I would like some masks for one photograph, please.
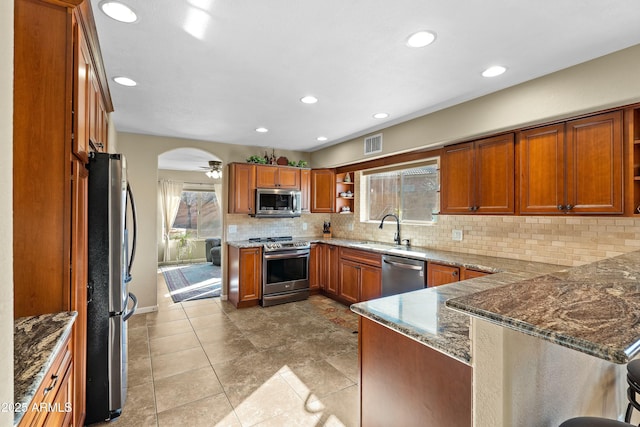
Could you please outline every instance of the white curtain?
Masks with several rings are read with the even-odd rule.
[[[219,217],[221,220],[221,227],[220,234],[221,232],[220,238],[222,238],[223,232],[222,226],[223,227],[224,226],[222,206],[222,183],[215,183],[213,186],[217,201],[218,211]]]
[[[169,233],[171,230],[177,214],[183,188],[183,183],[174,181],[162,180],[160,183],[160,197],[162,209],[163,222],[164,260],[165,262],[169,260]]]

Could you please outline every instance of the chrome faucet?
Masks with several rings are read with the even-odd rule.
[[[383,225],[386,218],[389,217],[393,217],[396,221],[397,225],[397,229],[395,234],[394,237],[394,241],[397,245],[401,245],[400,230],[400,225],[398,216],[394,214],[386,214],[382,219],[380,225],[379,224],[379,229],[383,229]]]

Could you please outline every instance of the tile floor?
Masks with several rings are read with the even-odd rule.
[[[229,303],[218,298],[179,303],[173,303],[168,293],[162,274],[158,274],[158,312],[132,316],[129,326],[129,374],[128,395],[122,416],[114,422],[94,424],[93,426],[241,426],[355,426],[359,425],[357,346],[357,317],[344,306],[322,296],[312,296],[308,300],[266,308],[256,307],[237,310]]]

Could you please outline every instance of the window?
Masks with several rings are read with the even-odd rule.
[[[362,188],[362,194],[367,195],[363,199],[364,207],[363,211],[365,221],[380,221],[385,214],[397,214],[401,221],[422,222],[435,222],[434,214],[439,213],[439,159],[435,158],[415,164],[369,171],[363,173]]]
[[[218,199],[216,193],[212,191],[198,191],[191,190],[187,191],[183,191],[177,214],[172,229],[172,233],[180,233],[185,232],[190,238],[198,238],[219,237],[221,234],[221,219]]]

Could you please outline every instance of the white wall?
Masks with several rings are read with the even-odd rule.
[[[135,262],[132,271],[131,291],[138,297],[140,309],[157,307],[156,283],[157,277],[157,235],[158,225],[157,210],[158,202],[157,191],[158,169],[157,171],[158,155],[170,150],[187,147],[204,150],[219,158],[225,165],[230,162],[244,162],[249,155],[262,153],[265,148],[233,145],[221,143],[126,133],[119,132],[117,136],[117,150],[126,156],[129,168],[129,179],[136,198],[137,213],[139,226],[138,233],[138,244]],[[278,155],[283,155],[291,159],[299,159],[308,160],[310,154],[276,149]],[[223,177],[223,188],[227,187],[227,173]],[[227,198],[223,202],[223,211],[227,209]],[[225,263],[225,252],[223,243],[222,262]],[[223,283],[226,283],[225,273],[223,268]]]
[[[0,197],[3,201],[0,205],[0,238],[0,291],[1,296],[0,301],[0,402],[13,403],[13,265],[12,250],[13,246],[12,201],[12,156],[13,83],[13,17],[14,1],[1,1],[0,6],[0,68],[0,124],[0,152],[4,153],[0,158]],[[9,412],[0,412],[0,427],[13,426],[13,414]]]
[[[472,319],[472,362],[474,369],[474,427],[508,427],[517,426],[540,427],[555,427],[567,419],[577,416],[597,416],[613,419],[623,418],[626,407],[626,365],[615,364],[533,337],[477,319]]]
[[[476,137],[613,107],[640,102],[640,80],[636,74],[640,66],[640,44],[618,52],[470,101],[387,128],[383,130],[383,152],[379,157],[423,147],[442,145]],[[347,164],[363,160],[363,136],[313,153],[311,159],[314,167],[326,167]]]

